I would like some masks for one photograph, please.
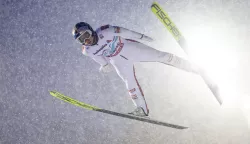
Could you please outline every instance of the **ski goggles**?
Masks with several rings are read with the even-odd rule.
[[[91,42],[90,37],[91,39],[92,33],[90,30],[84,30],[82,31],[81,31],[75,35],[75,39],[80,43],[84,45],[89,45]]]

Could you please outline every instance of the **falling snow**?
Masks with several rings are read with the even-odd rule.
[[[78,100],[95,105],[99,107],[123,113],[130,112],[134,107],[128,95],[123,82],[114,71],[108,74],[98,73],[99,65],[89,58],[82,55],[80,47],[73,39],[71,33],[74,24],[80,21],[89,22],[94,28],[106,24],[117,25],[146,34],[154,38],[154,43],[147,43],[157,49],[173,53],[184,57],[186,56],[178,45],[165,28],[150,10],[150,6],[153,1],[129,0],[83,0],[63,1],[55,0],[51,1],[13,0],[0,1],[0,91],[0,144],[72,144],[93,143],[97,144],[134,143],[209,144],[226,144],[230,143],[245,144],[250,144],[250,131],[248,125],[250,126],[249,111],[236,107],[220,107],[209,90],[198,76],[159,64],[136,64],[136,72],[150,109],[150,117],[171,123],[187,126],[190,128],[182,131],[107,115],[85,110],[63,102],[50,96],[48,91],[57,90]],[[158,0],[157,2],[167,11],[169,15],[188,40],[194,41],[195,34],[199,34],[204,43],[194,44],[205,51],[210,48],[213,50],[234,52],[231,58],[234,68],[234,74],[230,71],[228,75],[232,74],[236,77],[228,78],[238,93],[236,97],[242,101],[250,97],[250,71],[248,62],[250,58],[249,47],[250,27],[249,1],[221,0],[200,1],[192,0]],[[206,34],[199,33],[197,26],[201,29],[206,28],[212,34],[209,38],[205,39]],[[219,46],[212,40],[213,36],[217,38],[216,42]],[[216,58],[210,55],[211,59]]]

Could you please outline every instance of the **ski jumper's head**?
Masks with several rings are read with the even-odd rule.
[[[74,27],[72,31],[72,35],[73,35],[75,40],[76,40],[83,45],[90,46],[97,44],[98,40],[98,37],[96,33],[93,29],[88,23],[84,22],[80,22],[78,23],[74,26]]]

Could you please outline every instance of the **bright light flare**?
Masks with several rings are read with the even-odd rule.
[[[244,96],[243,94],[240,101],[241,107],[240,106],[241,110],[245,116],[245,117],[247,121],[249,129],[250,127],[250,104],[249,106],[250,102],[250,96],[246,94]]]
[[[193,29],[188,35],[189,40],[187,38],[189,48],[189,52],[190,60],[200,66],[208,73],[209,77],[217,83],[221,91],[221,96],[223,101],[223,105],[227,107],[234,106],[237,102],[237,94],[235,84],[237,60],[236,54],[231,50],[230,46],[227,41],[227,35],[222,35],[223,32],[219,32],[221,30],[203,26]]]

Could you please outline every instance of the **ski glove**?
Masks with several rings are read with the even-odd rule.
[[[113,71],[113,69],[112,65],[108,63],[109,64],[103,65],[99,68],[99,72],[107,73]]]
[[[113,26],[109,25],[110,31],[111,32],[115,35],[118,36],[120,36],[124,38],[134,39],[138,39],[147,41],[151,42],[154,40],[148,36],[145,35],[135,31],[127,29],[128,28],[125,28],[117,26]]]

